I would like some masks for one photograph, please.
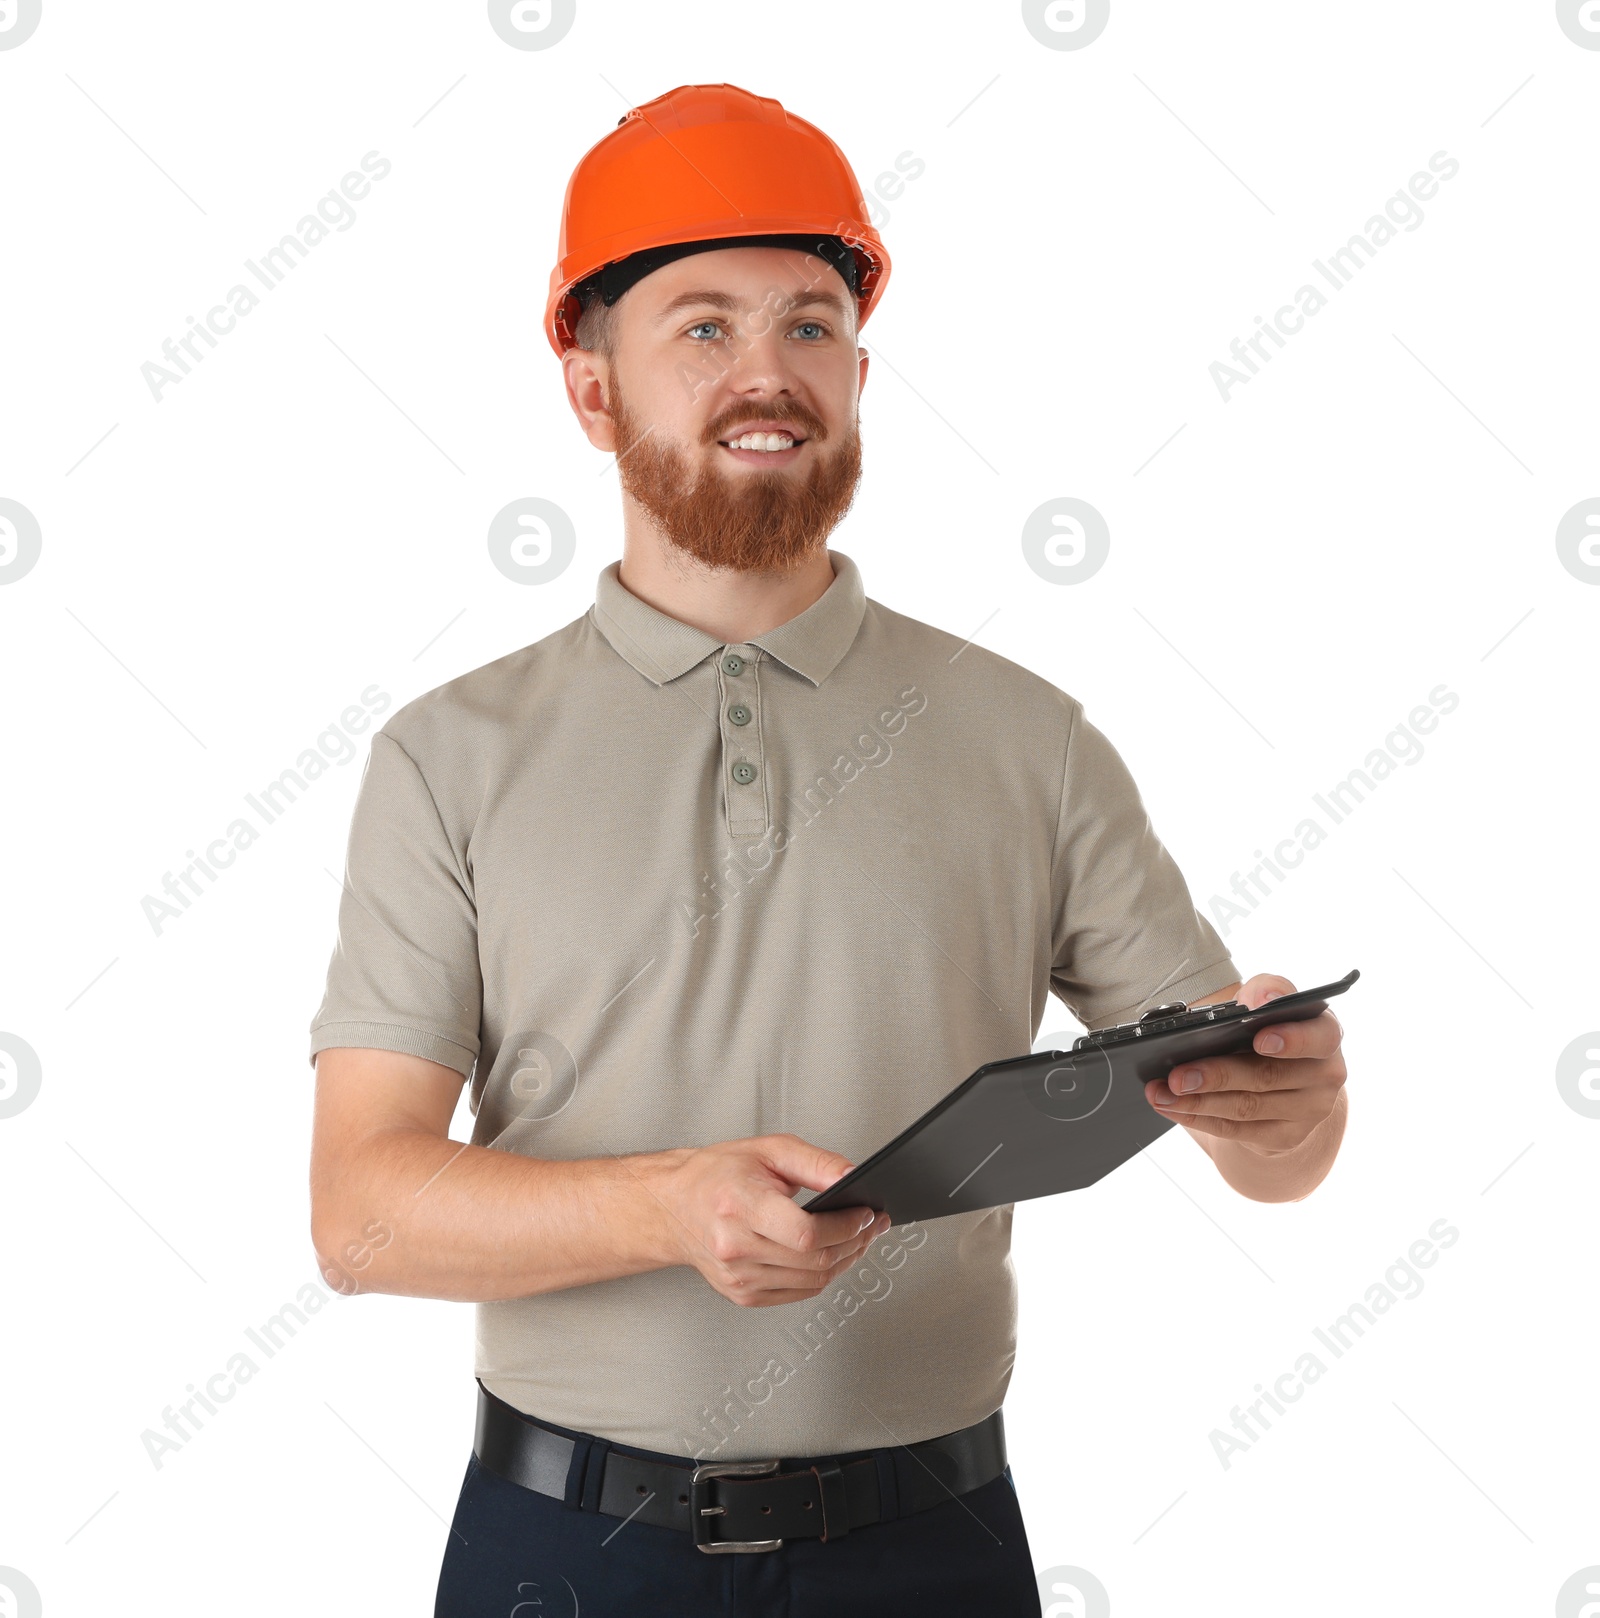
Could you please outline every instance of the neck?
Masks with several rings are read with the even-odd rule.
[[[832,560],[824,545],[790,571],[745,572],[729,569],[713,569],[671,548],[655,536],[626,532],[618,578],[625,588],[648,605],[723,642],[741,644],[796,617],[825,593],[835,576]]]

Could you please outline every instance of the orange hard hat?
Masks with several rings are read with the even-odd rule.
[[[544,328],[558,358],[571,346],[583,303],[575,286],[611,302],[645,273],[676,256],[717,246],[784,245],[815,253],[833,264],[857,297],[858,326],[864,324],[890,276],[890,261],[876,228],[869,222],[861,188],[842,150],[816,126],[786,111],[778,101],[725,84],[681,86],[625,113],[615,128],[584,154],[568,182],[562,210],[557,265],[551,276]]]

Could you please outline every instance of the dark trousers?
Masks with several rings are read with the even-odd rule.
[[[434,1618],[728,1618],[925,1618],[928,1613],[974,1613],[989,1618],[1040,1618],[1036,1578],[1010,1471],[987,1484],[923,1511],[857,1528],[842,1538],[794,1540],[771,1552],[709,1554],[696,1548],[687,1532],[567,1507],[562,1501],[512,1483],[481,1466],[470,1456],[443,1559]],[[682,1458],[633,1449],[651,1459],[682,1462]]]

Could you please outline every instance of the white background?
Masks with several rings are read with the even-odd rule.
[[[1460,703],[1226,940],[1242,968],[1310,984],[1362,969],[1345,1003],[1350,1131],[1329,1179],[1305,1202],[1265,1206],[1234,1194],[1180,1129],[1091,1191],[1017,1209],[1021,1349],[1005,1412],[1035,1566],[1088,1569],[1119,1613],[1549,1612],[1564,1581],[1599,1559],[1592,1227],[1600,1123],[1562,1099],[1556,1058],[1600,1021],[1594,956],[1595,652],[1600,593],[1560,565],[1557,522],[1598,494],[1594,189],[1600,58],[1562,33],[1551,4],[1122,5],[1089,48],[1045,49],[1015,6],[585,4],[559,45],[519,51],[491,30],[482,5],[45,5],[42,26],[0,61],[0,491],[39,520],[41,561],[0,593],[6,859],[0,877],[0,1026],[39,1053],[41,1094],[1,1124],[0,1559],[39,1587],[45,1612],[427,1612],[471,1435],[471,1308],[388,1296],[332,1301],[158,1471],[140,1439],[317,1273],[308,1231],[309,1023],[322,991],[364,738],[159,936],[140,905],[376,683],[398,704],[579,617],[620,541],[617,481],[573,423],[541,324],[566,177],[627,108],[685,82],[729,81],[777,98],[839,141],[868,190],[908,152],[924,171],[876,206],[893,277],[867,328],[863,490],[836,538],[876,599],[994,649],[1075,694],[1124,754],[1203,911],[1443,683]],[[140,372],[374,149],[394,168],[329,239],[158,404]],[[1442,150],[1460,173],[1228,403],[1208,370],[1302,284]],[[1223,1467],[1211,1439],[1443,1218],[1460,1237],[1258,1442]],[[489,563],[489,518],[529,494],[556,501],[577,524],[578,557],[554,583],[518,587]],[[1029,512],[1061,495],[1090,501],[1110,524],[1110,560],[1092,579],[1062,587],[1029,570],[1019,538]],[[1053,1001],[1040,1045],[1076,1031]]]

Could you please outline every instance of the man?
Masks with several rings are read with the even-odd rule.
[[[1128,1020],[1157,999],[1267,999],[1293,985],[1239,974],[1157,838],[1122,761],[1072,698],[1018,665],[866,598],[855,562],[826,546],[860,479],[859,397],[869,366],[857,335],[889,265],[839,149],[777,104],[727,86],[686,86],[630,113],[573,175],[546,324],[587,441],[618,458],[624,554],[600,572],[594,607],[566,627],[405,704],[374,738],[352,825],[338,942],[310,1046],[317,1071],[311,1229],[325,1265],[359,1248],[361,1289],[476,1301],[479,1426],[440,1572],[438,1614],[592,1613],[1037,1614],[1038,1595],[999,1417],[1016,1347],[1010,1206],[895,1228],[866,1209],[811,1215],[800,1207],[983,1063],[1030,1050],[1052,988],[1090,1028]],[[1197,1088],[1151,1083],[1148,1099],[1184,1125],[1240,1194],[1268,1202],[1304,1197],[1332,1165],[1345,1121],[1338,1022],[1327,1014],[1257,1034],[1256,1053],[1201,1063]],[[466,1078],[476,1116],[471,1145],[447,1137]]]

